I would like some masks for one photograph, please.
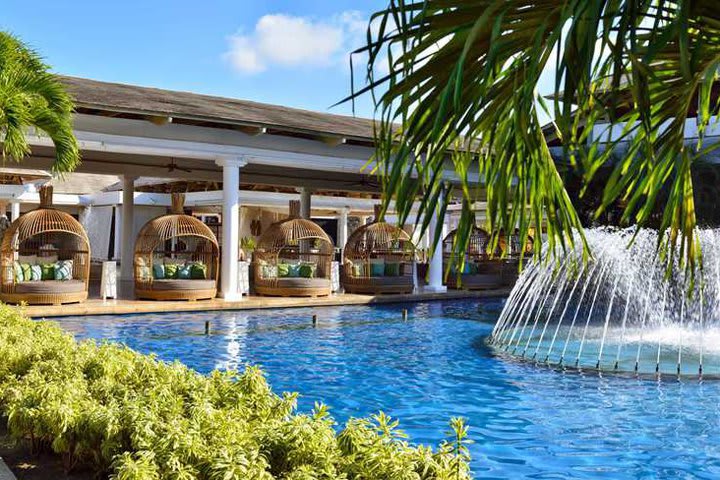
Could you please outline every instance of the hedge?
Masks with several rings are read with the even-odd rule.
[[[166,363],[114,343],[79,342],[55,324],[27,319],[15,308],[2,305],[0,311],[0,411],[10,434],[36,452],[51,451],[61,456],[67,470],[84,469],[119,480],[142,479],[285,479],[290,480],[333,479],[453,480],[470,478],[465,424],[459,419],[451,420],[452,437],[434,449],[409,444],[398,427],[398,422],[381,413],[366,419],[352,419],[339,429],[324,405],[318,403],[310,414],[296,412],[297,393],[273,394],[261,370],[251,366],[242,371],[216,371],[204,376],[178,362]]]

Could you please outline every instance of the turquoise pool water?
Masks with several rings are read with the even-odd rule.
[[[470,425],[472,466],[475,478],[720,478],[720,381],[664,381],[562,372],[498,357],[484,344],[502,307],[502,300],[482,300],[360,307],[332,307],[282,310],[61,318],[57,322],[80,338],[103,338],[122,342],[139,351],[155,353],[164,360],[179,360],[204,373],[216,368],[240,367],[246,363],[261,364],[276,391],[300,391],[299,409],[308,410],[316,400],[327,403],[338,421],[382,411],[401,420],[401,426],[416,443],[436,444],[446,436],[450,416],[464,416]],[[211,321],[211,335],[204,335],[205,321]],[[402,320],[402,308],[410,309],[407,323]],[[312,326],[312,314],[318,315],[319,326]]]

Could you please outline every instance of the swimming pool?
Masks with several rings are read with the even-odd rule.
[[[216,368],[242,367],[247,362],[263,366],[275,391],[300,391],[299,409],[308,411],[316,400],[328,403],[335,418],[341,422],[352,416],[364,416],[381,410],[399,420],[413,442],[435,445],[446,436],[450,416],[465,416],[470,426],[472,465],[475,478],[717,478],[720,474],[720,382],[664,381],[563,372],[497,357],[484,343],[502,307],[502,300],[456,301],[403,305],[330,307],[299,309],[60,318],[57,322],[80,338],[103,338],[122,342],[139,351],[155,353],[164,360],[179,360],[204,373]],[[402,320],[402,308],[409,309],[408,321]],[[204,333],[206,320],[210,322],[210,336]],[[314,313],[319,321],[315,328],[312,323]]]

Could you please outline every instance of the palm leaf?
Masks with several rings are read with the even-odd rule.
[[[80,164],[80,153],[72,128],[73,101],[58,78],[50,72],[39,56],[11,34],[0,32],[0,133],[3,138],[1,152],[3,160],[20,161],[31,152],[26,136],[33,127],[54,141],[56,156],[52,168],[54,174],[62,174],[73,170]]]
[[[430,207],[442,197],[462,201],[461,224],[476,221],[464,209],[482,198],[469,184],[469,171],[474,170],[484,179],[487,202],[487,226],[497,243],[499,232],[519,229],[524,243],[531,228],[545,232],[550,251],[560,252],[579,238],[585,244],[580,221],[549,151],[539,116],[538,89],[541,76],[549,71],[555,75],[554,127],[562,140],[564,156],[588,185],[604,166],[613,168],[597,214],[618,200],[626,205],[622,221],[645,226],[659,208],[663,211],[659,246],[678,252],[690,269],[699,257],[691,170],[693,163],[712,146],[701,144],[709,120],[718,115],[718,102],[711,94],[720,63],[720,11],[712,1],[676,2],[648,0],[535,0],[395,0],[372,17],[381,28],[368,28],[368,44],[357,52],[369,54],[367,85],[352,96],[373,91],[380,123],[376,130],[378,174],[382,177],[385,206],[394,198],[401,221],[408,221],[415,197]],[[697,145],[688,147],[685,136],[685,118],[699,111]],[[424,231],[436,210],[424,207],[415,224]],[[383,60],[388,62],[389,74],[378,79],[372,74]],[[443,173],[448,167],[457,169],[458,177],[451,185]],[[615,136],[597,135],[595,126],[609,125]],[[541,255],[541,235],[534,235],[535,253]],[[622,152],[620,162],[611,163]]]

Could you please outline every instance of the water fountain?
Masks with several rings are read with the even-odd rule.
[[[665,374],[685,376],[720,377],[720,253],[716,230],[702,230],[699,234],[704,256],[703,271],[697,273],[691,287],[683,269],[676,265],[669,268],[656,254],[657,233],[642,229],[630,245],[634,230],[599,228],[586,231],[586,235],[593,254],[592,260],[583,263],[581,247],[560,256],[561,262],[533,261],[527,266],[510,295],[488,342],[500,354],[558,367],[644,375]]]

